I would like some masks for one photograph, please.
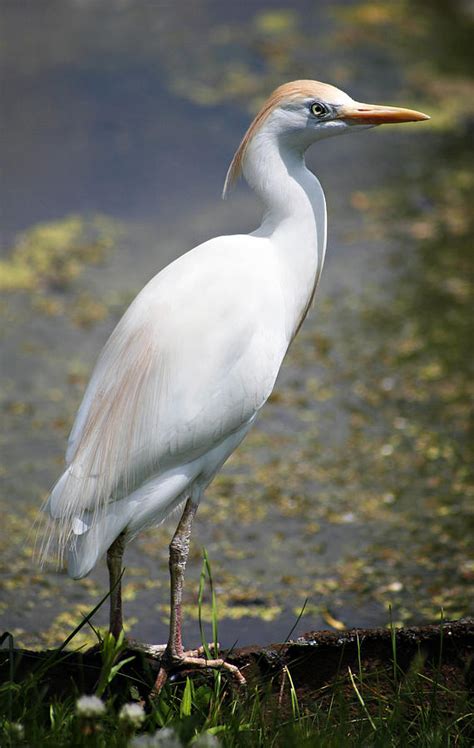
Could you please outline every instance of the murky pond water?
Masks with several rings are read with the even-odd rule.
[[[434,115],[424,126],[389,127],[315,146],[307,158],[325,187],[330,214],[327,262],[316,305],[289,354],[272,397],[254,429],[212,485],[198,515],[187,579],[186,636],[197,641],[196,598],[203,545],[210,556],[218,597],[222,644],[260,642],[285,638],[307,600],[297,632],[338,623],[366,626],[418,620],[472,613],[472,480],[468,457],[469,352],[468,263],[472,219],[467,202],[473,179],[467,153],[472,110],[468,32],[472,19],[470,3],[386,3],[370,2],[220,3],[214,2],[152,3],[123,0],[113,6],[102,0],[3,4],[4,95],[2,212],[4,261],[1,270],[2,421],[1,626],[27,644],[58,642],[105,591],[106,577],[102,565],[88,579],[73,583],[63,572],[38,569],[32,557],[37,509],[60,471],[67,434],[95,358],[126,305],[148,278],[174,257],[212,235],[253,229],[259,215],[251,193],[242,186],[223,204],[219,196],[227,164],[259,100],[277,83],[297,77],[313,77],[335,83],[362,99],[417,107]],[[127,621],[137,639],[165,640],[168,591],[167,546],[173,524],[142,535],[127,551],[125,591]]]

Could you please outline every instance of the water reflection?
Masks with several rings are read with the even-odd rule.
[[[296,76],[326,78],[368,99],[416,105],[434,113],[432,131],[392,130],[346,139],[309,157],[327,189],[330,212],[330,248],[319,304],[293,348],[274,394],[257,427],[212,486],[198,519],[187,591],[188,635],[195,641],[194,604],[202,544],[210,554],[219,595],[223,643],[284,638],[306,598],[310,601],[299,630],[340,622],[357,626],[387,623],[390,603],[398,622],[436,618],[441,606],[450,617],[466,613],[474,571],[469,555],[470,476],[466,467],[469,337],[467,278],[471,217],[468,204],[473,172],[468,167],[468,88],[467,5],[462,3],[319,3],[293,2],[291,9],[263,3],[238,8],[224,3],[187,3],[185,15],[172,4],[122,3],[114,11],[103,1],[11,5],[5,12],[7,45],[15,46],[28,23],[27,43],[20,60],[12,54],[6,69],[7,119],[12,148],[3,153],[8,175],[5,203],[5,250],[13,245],[12,233],[39,220],[60,219],[53,232],[69,226],[68,212],[104,211],[121,230],[98,265],[81,238],[60,245],[81,269],[64,287],[44,280],[53,263],[56,279],[69,266],[48,253],[38,283],[17,286],[2,302],[3,398],[5,431],[2,439],[5,515],[0,540],[4,553],[2,611],[3,625],[25,641],[57,641],[104,590],[103,568],[78,584],[33,566],[28,531],[42,497],[59,471],[65,440],[94,358],[127,301],[159,266],[210,234],[249,229],[258,215],[251,196],[241,190],[222,206],[217,197],[225,167],[258,98],[274,84]],[[167,595],[166,550],[169,527],[142,536],[129,550],[125,600],[137,637],[164,639]],[[22,241],[37,255],[37,228]]]

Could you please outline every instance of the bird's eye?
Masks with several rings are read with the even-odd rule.
[[[318,117],[322,117],[323,116],[327,113],[327,109],[322,103],[316,102],[311,105],[311,112],[314,116]]]

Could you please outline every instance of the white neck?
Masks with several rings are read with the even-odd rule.
[[[275,225],[289,218],[301,218],[313,213],[310,193],[316,179],[305,166],[303,149],[293,146],[288,142],[267,134],[263,128],[248,145],[243,166],[243,172],[246,180],[262,201],[266,210],[264,220],[272,218]]]
[[[284,287],[288,332],[291,340],[308,311],[321,271],[326,241],[326,211],[324,194],[317,178],[305,166],[304,153],[308,144],[295,143],[288,138],[284,140],[262,128],[248,144],[243,169],[246,180],[263,202],[265,211],[261,226],[253,232],[254,236],[269,237],[283,267],[285,281]]]

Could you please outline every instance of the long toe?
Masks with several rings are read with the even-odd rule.
[[[204,657],[206,654],[206,648],[209,653],[213,653],[214,657],[218,657],[220,649],[220,644],[208,643],[206,646],[202,645],[195,650],[190,650],[186,652],[186,656],[195,657]]]
[[[142,642],[131,638],[126,640],[130,649],[139,651],[150,657],[162,660],[163,655],[167,648],[167,644],[151,644]]]
[[[186,669],[194,670],[215,669],[221,670],[228,675],[231,680],[236,686],[241,687],[246,686],[246,680],[238,667],[221,658],[208,659],[198,654],[202,654],[203,648],[198,649],[185,652],[182,656],[174,658],[166,658],[161,666],[156,679],[152,694],[155,697],[159,694],[171,673],[180,671]]]

